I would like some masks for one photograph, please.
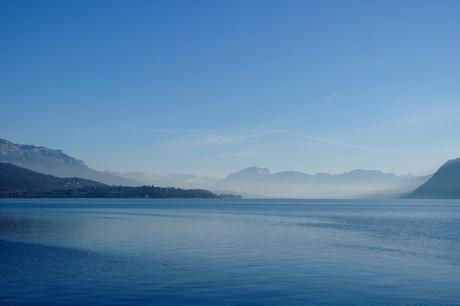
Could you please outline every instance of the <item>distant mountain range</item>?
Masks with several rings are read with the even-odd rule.
[[[152,185],[162,187],[173,187],[185,189],[206,189],[221,193],[238,194],[248,197],[318,198],[359,197],[395,197],[404,194],[408,194],[427,181],[431,177],[427,176],[397,175],[392,173],[386,173],[376,170],[364,170],[360,169],[338,174],[321,173],[309,174],[296,171],[286,171],[272,173],[268,168],[250,167],[231,174],[223,179],[199,176],[191,174],[179,174],[161,175],[145,172],[104,172],[91,169],[82,161],[68,155],[59,150],[55,150],[40,146],[16,144],[0,138],[0,162],[10,163],[34,171],[59,177],[77,177],[83,179],[95,181],[108,185],[138,186],[145,185]],[[417,191],[421,196],[421,191]]]
[[[42,173],[52,175],[58,177],[77,177],[97,181],[109,185],[138,186],[143,184],[135,180],[118,176],[108,173],[95,170],[90,168],[82,161],[74,158],[64,153],[60,150],[55,150],[40,146],[17,144],[4,139],[0,139],[0,162],[9,163],[28,169]]]
[[[287,171],[272,173],[268,168],[250,167],[229,175],[218,184],[218,188],[238,191],[240,192],[258,194],[270,197],[311,197],[315,198],[334,197],[353,197],[394,196],[414,190],[418,186],[425,182],[429,177],[420,177],[409,175],[405,175],[399,176],[392,173],[385,173],[375,170],[355,170],[338,174],[321,173],[315,174],[308,174],[296,171]]]
[[[215,191],[240,194],[246,197],[283,197],[287,198],[324,197],[383,197],[393,197],[410,192],[425,182],[430,176],[397,175],[392,173],[385,173],[375,170],[355,170],[339,174],[320,173],[312,175],[296,171],[286,171],[273,173],[267,168],[249,167],[221,179],[184,174],[159,175],[145,172],[113,173],[117,175],[143,182],[145,184],[152,184],[158,186],[173,186],[183,188],[203,188]]]
[[[440,169],[425,183],[419,187],[413,192],[408,195],[408,197],[413,198],[460,198],[460,158],[456,159],[450,160],[440,167]]]
[[[0,163],[0,198],[60,198],[213,198],[228,197],[224,195],[217,195],[207,190],[195,189],[183,189],[162,187],[144,186],[137,187],[119,186],[109,186],[98,182],[77,178],[60,178],[36,172],[7,163]]]

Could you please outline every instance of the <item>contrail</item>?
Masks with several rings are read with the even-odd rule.
[[[329,101],[339,96],[339,93],[335,93],[335,94],[329,96],[323,99],[323,102]]]
[[[385,153],[386,151],[364,146],[353,144],[335,141],[336,140],[327,139],[325,138],[312,136],[296,132],[288,131],[286,131],[290,134],[292,134],[306,139],[315,141],[334,145],[338,146],[345,147],[362,150],[370,152],[379,153]]]
[[[257,130],[266,129],[266,128],[274,125],[280,121],[281,120],[277,119],[275,120],[274,120],[270,122],[255,128],[254,130]]]

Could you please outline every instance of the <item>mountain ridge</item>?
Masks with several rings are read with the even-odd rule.
[[[264,194],[270,197],[359,197],[385,193],[389,196],[394,196],[411,191],[426,181],[429,177],[419,177],[411,175],[397,175],[393,173],[387,173],[377,170],[371,170],[357,169],[336,174],[326,173],[322,172],[314,174],[310,174],[292,170],[277,172],[271,172],[268,168],[254,167],[249,167],[230,174],[222,180],[218,185],[219,189],[232,190],[243,193]]]
[[[0,163],[0,195],[6,195],[32,193],[39,193],[48,192],[56,190],[60,190],[75,189],[89,187],[106,187],[107,185],[94,181],[77,178],[61,178],[37,172],[14,165],[10,163]]]
[[[370,176],[384,178],[408,177],[406,178],[414,177],[418,177],[410,174],[400,175],[393,173],[388,173],[378,170],[359,169],[355,169],[335,174],[324,172],[320,172],[312,174],[306,173],[299,171],[292,170],[288,170],[276,172],[271,172],[268,168],[264,168],[251,166],[230,174],[222,180],[227,180],[229,177],[234,178],[243,173],[246,178],[249,174],[258,175],[262,177],[273,176],[296,176],[304,178],[308,178],[321,177],[325,178],[338,177],[342,176],[345,177],[351,177],[358,178],[364,176],[367,180]]]
[[[455,158],[457,159],[452,159],[443,164],[433,175],[429,180],[420,186],[411,193],[406,196],[412,198],[452,198],[450,199],[460,198],[460,158]]]
[[[236,196],[223,194],[217,195],[207,190],[199,189],[182,189],[169,187],[141,186],[136,187],[122,186],[109,186],[98,182],[77,178],[61,178],[37,172],[14,165],[10,163],[0,163],[0,198],[211,198],[234,197]]]
[[[0,139],[0,162],[9,163],[24,168],[45,174],[63,178],[68,177],[77,177],[97,181],[109,185],[116,185],[137,186],[142,184],[138,181],[95,170],[89,167],[82,161],[64,153],[62,150],[52,149],[42,146],[38,146],[27,144],[17,144],[5,139]]]

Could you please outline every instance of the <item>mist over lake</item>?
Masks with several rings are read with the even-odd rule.
[[[238,200],[209,199],[177,200],[100,199],[2,199],[0,206],[0,304],[128,304],[179,305],[454,305],[460,305],[460,202],[456,200]]]

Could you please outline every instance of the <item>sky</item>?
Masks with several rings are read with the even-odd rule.
[[[56,148],[85,161],[89,166],[102,170],[125,171],[137,170],[159,173],[185,173],[221,177],[249,166],[269,167],[272,171],[295,170],[309,173],[324,172],[338,173],[353,169],[378,169],[386,172],[424,174],[432,172],[448,159],[460,157],[460,1],[272,1],[268,0],[220,1],[40,1],[2,0],[0,6],[0,136],[15,142]]]

